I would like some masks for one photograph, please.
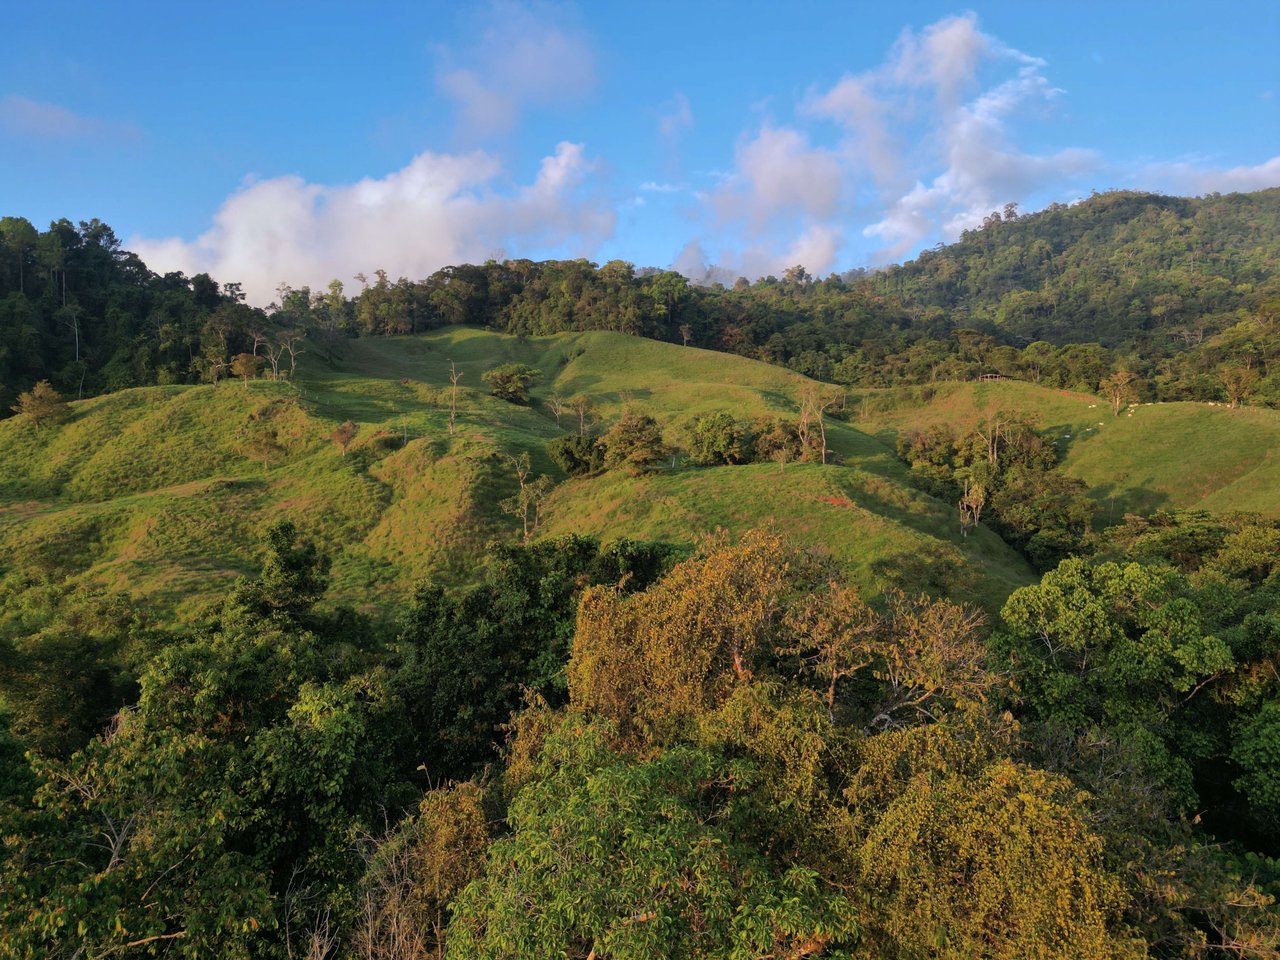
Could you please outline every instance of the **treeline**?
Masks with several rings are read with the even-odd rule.
[[[321,298],[306,290],[286,292],[290,322],[298,323],[310,303],[313,323],[354,336],[406,334],[449,324],[484,325],[520,336],[573,330],[610,330],[732,352],[787,366],[816,379],[862,387],[972,379],[991,372],[1057,387],[1091,391],[1116,370],[1132,373],[1141,399],[1230,401],[1240,382],[1249,399],[1280,404],[1280,279],[1280,189],[1258,193],[1190,199],[1115,191],[1024,217],[1009,208],[955,243],[878,273],[859,271],[815,279],[800,267],[750,283],[697,285],[675,272],[636,268],[625,262],[511,260],[445,268],[423,281],[392,280],[381,270],[348,300],[338,282]]]
[[[285,524],[271,528],[261,575],[241,580],[198,632],[172,636],[147,624],[127,599],[48,589],[43,601],[5,608],[0,623],[0,687],[8,710],[0,745],[0,936],[8,956],[495,958],[806,957],[1275,957],[1280,934],[1280,787],[1273,758],[1280,716],[1275,661],[1280,652],[1280,527],[1256,518],[1169,513],[1117,527],[1106,558],[1068,560],[1012,596],[990,629],[976,611],[946,600],[894,593],[869,603],[824,561],[767,532],[707,541],[683,560],[661,545],[623,544],[610,550],[582,537],[495,549],[485,582],[457,596],[424,585],[397,630],[384,630],[354,611],[323,607],[328,561]]]
[[[336,279],[324,290],[280,286],[278,300],[263,313],[246,308],[234,283],[220,288],[209,277],[155,276],[97,220],[75,227],[64,219],[42,234],[17,217],[0,220],[0,401],[47,378],[62,392],[78,396],[127,386],[212,379],[238,354],[262,355],[259,338],[285,330],[308,335],[313,351],[334,361],[347,337],[410,334],[453,324],[479,325],[522,336],[581,330],[609,330],[741,354],[783,365],[820,380],[859,386],[917,384],[997,373],[1057,387],[1091,390],[1117,370],[1132,373],[1142,400],[1229,400],[1233,389],[1254,402],[1280,403],[1280,190],[1193,199],[1114,191],[1026,216],[994,213],[980,229],[901,266],[815,278],[799,267],[751,282],[699,285],[672,271],[638,269],[626,262],[508,260],[446,267],[422,280],[358,275],[347,283]]]
[[[1100,193],[1073,205],[1057,203],[1042,211],[1020,217],[1013,205],[988,217],[981,228],[966,231],[957,243],[922,253],[913,261],[886,269],[879,277],[881,287],[926,310],[939,308],[955,316],[958,324],[987,324],[1025,341],[1096,342],[1113,347],[1146,342],[1164,349],[1240,322],[1266,298],[1280,296],[1275,270],[1280,258],[1280,188],[1250,193],[1186,198],[1128,191]]]
[[[256,349],[251,331],[266,332],[268,325],[264,312],[248,307],[237,284],[221,286],[204,273],[190,278],[176,272],[162,277],[150,271],[135,254],[122,250],[112,228],[95,219],[75,225],[63,218],[41,233],[23,218],[0,218],[0,408],[7,414],[14,397],[40,381],[49,381],[59,391],[74,398],[140,385],[197,382],[207,374],[213,362]]]

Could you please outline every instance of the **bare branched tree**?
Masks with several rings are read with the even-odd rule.
[[[962,536],[967,537],[969,531],[977,526],[980,521],[982,512],[986,502],[986,491],[981,483],[974,482],[966,477],[963,493],[959,501],[960,521]]]
[[[450,400],[449,431],[450,437],[455,434],[456,427],[457,405],[457,398],[458,384],[463,375],[463,371],[457,370],[452,360],[450,362],[450,379],[451,383]]]

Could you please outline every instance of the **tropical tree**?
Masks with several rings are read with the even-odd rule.
[[[252,353],[240,353],[231,361],[230,370],[234,375],[241,376],[246,387],[250,378],[257,378],[264,366],[264,359]]]
[[[359,426],[348,419],[338,426],[330,437],[334,444],[340,447],[341,452],[344,457],[349,444],[353,441],[359,431]]]
[[[626,468],[635,475],[657,468],[669,455],[670,451],[663,441],[661,428],[653,417],[633,411],[629,411],[598,441],[604,449],[604,462],[607,469]]]
[[[41,380],[29,391],[24,392],[19,395],[17,404],[12,408],[16,413],[27,418],[38,430],[45,424],[57,424],[67,419],[71,413],[69,406],[47,380]]]
[[[511,834],[491,847],[483,875],[458,896],[448,934],[448,957],[492,960],[544,956],[610,957],[625,960],[817,956],[851,946],[857,938],[856,914],[843,895],[804,866],[777,866],[751,842],[747,821],[736,814],[733,793],[716,786],[754,776],[749,763],[731,761],[711,751],[678,746],[638,763],[610,749],[608,729],[570,714],[549,732],[536,759],[532,778],[517,794],[507,816]]]
[[[515,495],[500,502],[499,506],[505,512],[518,518],[522,523],[523,542],[527,545],[540,526],[542,504],[555,483],[545,474],[533,478],[531,460],[527,452],[522,452],[519,456],[507,458],[517,481],[518,489]]]
[[[488,370],[482,376],[482,380],[490,386],[491,395],[515,404],[527,405],[529,401],[529,389],[540,375],[536,369],[520,363],[508,363]]]
[[[604,466],[604,449],[595,438],[587,436],[569,435],[549,441],[547,445],[548,454],[554,463],[570,476],[582,476],[599,472]]]
[[[1183,724],[1197,725],[1196,705],[1236,670],[1237,660],[1231,646],[1209,629],[1187,578],[1172,569],[1110,562],[1094,564],[1080,558],[1065,559],[1036,585],[1015,591],[1001,612],[1006,628],[993,636],[995,650],[1018,676],[1024,710],[1033,718],[1070,732],[1105,731],[1131,747],[1149,775],[1183,803],[1195,802],[1192,766],[1215,747],[1204,736]]]
[[[1232,363],[1221,366],[1217,373],[1231,408],[1238,408],[1256,392],[1260,379],[1257,369]]]
[[[753,438],[750,433],[748,425],[725,413],[696,416],[688,427],[689,459],[696,464],[706,466],[726,464],[742,464],[751,458]]]
[[[1134,400],[1137,396],[1134,387],[1137,377],[1133,372],[1125,370],[1119,370],[1103,378],[1100,384],[1100,389],[1110,404],[1113,416],[1117,416],[1124,404]]]

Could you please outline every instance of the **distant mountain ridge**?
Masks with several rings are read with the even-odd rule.
[[[1187,198],[1129,191],[1102,192],[1073,205],[1057,204],[1033,214],[1008,217],[994,212],[979,229],[966,231],[958,242],[931,251],[882,273],[882,286],[912,305],[949,311],[1017,338],[1055,342],[1098,342],[1110,347],[1132,340],[1173,337],[1194,341],[1196,325],[1223,327],[1280,293],[1280,187],[1252,193]]]

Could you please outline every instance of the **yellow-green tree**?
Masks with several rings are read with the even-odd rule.
[[[624,468],[635,474],[653,469],[662,463],[671,452],[664,442],[661,429],[656,420],[650,416],[633,411],[629,411],[599,440],[605,451],[604,462],[607,469]]]
[[[69,406],[47,380],[41,380],[31,390],[20,394],[17,403],[12,408],[14,412],[25,417],[39,430],[42,425],[61,423],[71,415]]]
[[[666,578],[643,593],[628,597],[611,588],[590,589],[583,595],[568,675],[571,702],[580,709],[609,718],[625,733],[644,730],[672,732],[722,701],[736,685],[750,681],[759,656],[769,651],[784,612],[783,597],[812,575],[813,562],[776,534],[753,531],[736,544],[713,540],[702,556],[678,565]]]

